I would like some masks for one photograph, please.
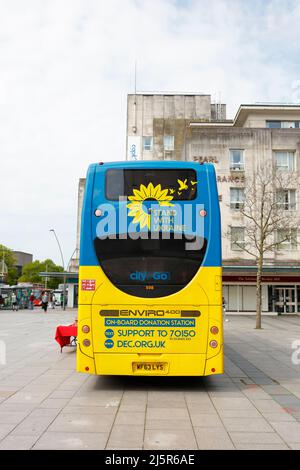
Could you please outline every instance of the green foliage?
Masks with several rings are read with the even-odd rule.
[[[17,280],[17,271],[14,267],[16,260],[12,250],[5,246],[1,244],[0,245],[0,258],[1,262],[4,258],[4,261],[7,267],[8,271],[8,275],[6,280],[4,281],[10,284],[16,284]]]
[[[38,283],[45,284],[45,279],[38,274],[41,272],[63,272],[63,267],[56,265],[51,259],[47,259],[44,261],[39,261],[37,260],[27,264],[23,268],[21,277],[17,280],[20,282],[25,282]],[[50,278],[49,276],[47,283],[47,287],[53,289],[57,288],[58,284],[62,282],[62,279],[58,278]]]
[[[13,267],[16,261],[12,250],[5,246],[1,244],[0,245],[0,259],[2,260],[4,255],[4,260],[8,268]]]
[[[12,285],[16,285],[18,281],[18,272],[16,268],[12,267],[11,267],[9,268],[8,269],[7,284]]]

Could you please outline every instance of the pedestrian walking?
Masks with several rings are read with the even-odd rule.
[[[4,299],[2,295],[0,293],[0,308],[1,310],[4,306]]]
[[[31,310],[33,310],[34,306],[34,303],[35,297],[32,291],[29,298],[28,308]]]
[[[13,292],[11,297],[12,305],[12,310],[14,311],[18,311],[19,307],[19,306],[16,294],[17,293]]]
[[[52,291],[50,294],[49,307],[53,309],[55,309],[55,297]]]
[[[47,292],[43,292],[42,295],[42,308],[46,314],[47,311],[48,305],[48,296]]]
[[[226,319],[226,301],[224,297],[222,297],[222,303],[223,315],[225,318],[225,322],[228,322],[229,321],[227,317]]]

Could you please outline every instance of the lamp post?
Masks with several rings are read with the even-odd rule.
[[[59,248],[62,261],[64,273],[63,278],[63,310],[65,310],[65,306],[66,304],[65,300],[66,288],[66,279],[65,268],[64,259],[60,243],[59,242],[58,238],[54,229],[50,229],[50,232],[53,232]]]

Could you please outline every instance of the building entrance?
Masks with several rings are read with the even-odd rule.
[[[279,313],[297,313],[297,294],[295,286],[288,286],[280,287],[276,286],[274,295],[275,299],[274,305],[275,307],[275,311]]]

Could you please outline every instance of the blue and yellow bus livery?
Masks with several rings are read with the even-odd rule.
[[[82,214],[80,255],[77,371],[102,375],[147,375],[198,376],[223,373],[223,347],[220,213],[214,165],[185,162],[136,162],[127,162],[93,164],[88,168]]]

